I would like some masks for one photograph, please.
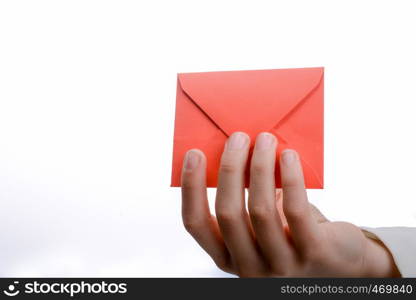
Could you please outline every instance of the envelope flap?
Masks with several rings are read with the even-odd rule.
[[[323,68],[301,68],[297,69],[287,69],[244,71],[208,72],[200,73],[184,73],[178,74],[178,79],[183,90],[199,107],[206,114],[228,135],[236,131],[244,131],[253,137],[262,131],[267,131],[276,125],[299,104],[304,100],[307,96],[319,83],[323,74]]]

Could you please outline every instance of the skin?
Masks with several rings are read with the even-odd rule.
[[[248,158],[250,139],[246,133],[236,132],[227,141],[221,158],[215,208],[216,216],[211,215],[207,199],[206,182],[206,159],[204,154],[196,149],[189,150],[185,158],[182,173],[182,215],[185,228],[199,244],[212,258],[218,267],[224,271],[243,277],[399,277],[400,275],[389,251],[381,242],[367,237],[359,227],[345,222],[330,222],[312,205],[308,202],[302,170],[298,154],[293,150],[285,149],[280,156],[282,190],[276,190],[274,172],[278,141],[272,134],[262,133],[257,137],[250,165],[250,184],[246,209],[244,182],[244,174]]]

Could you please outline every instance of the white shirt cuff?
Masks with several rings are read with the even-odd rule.
[[[377,228],[361,227],[365,233],[368,232],[367,236],[374,238],[378,238],[390,251],[398,269],[402,276],[403,277],[416,277],[416,228],[410,227],[383,227]]]

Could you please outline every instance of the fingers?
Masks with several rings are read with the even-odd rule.
[[[311,213],[304,184],[303,174],[301,164],[297,153],[293,150],[286,149],[282,153],[280,163],[283,197],[283,208],[291,233],[291,235],[298,250],[302,254],[307,256],[316,249],[318,248],[320,237],[320,233],[318,225]]]
[[[276,154],[277,140],[271,133],[261,133],[257,138],[251,162],[250,177],[250,193],[248,205],[251,221],[256,237],[257,242],[259,245],[263,254],[274,271],[283,271],[290,255],[290,249],[284,233],[282,225],[276,205],[275,173]]]
[[[244,176],[249,150],[249,137],[243,133],[234,133],[227,142],[221,160],[215,210],[216,209],[217,220],[210,214],[206,191],[206,158],[200,150],[190,150],[186,155],[182,172],[182,214],[185,227],[206,252],[210,255],[221,269],[237,273],[241,276],[251,276],[264,275],[270,265],[274,272],[280,270],[284,273],[296,252],[306,259],[312,256],[319,248],[322,234],[317,223],[327,221],[324,217],[308,203],[300,161],[296,152],[292,150],[284,150],[281,156],[280,166],[282,185],[284,218],[280,216],[277,208],[282,201],[276,201],[276,196],[274,172],[277,142],[272,134],[262,134],[258,137],[251,163],[250,181],[249,218],[245,208],[244,189]],[[283,228],[281,219],[288,223],[290,233],[290,239]],[[293,247],[288,240],[292,241],[297,251],[293,253]]]
[[[249,221],[245,207],[244,192],[244,176],[249,150],[250,139],[245,133],[237,132],[230,136],[226,144],[221,160],[216,201],[216,213],[221,232],[227,247],[238,269],[239,275],[244,276],[254,276],[261,273],[262,263],[254,242],[253,236],[250,229]]]
[[[215,262],[221,269],[226,270],[230,268],[229,254],[225,246],[220,234],[217,223],[210,213],[207,199],[206,186],[206,159],[203,153],[198,150],[189,150],[185,157],[182,173],[181,185],[182,187],[182,216],[184,225],[187,230],[206,252],[212,257]]]

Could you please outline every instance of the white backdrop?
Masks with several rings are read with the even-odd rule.
[[[416,21],[411,1],[99,1],[0,1],[0,276],[224,276],[182,228],[180,214],[180,191],[169,187],[176,83],[176,72],[182,72],[325,66],[325,190],[309,191],[310,198],[331,220],[343,220],[366,226],[416,225],[416,197],[414,193],[416,160],[415,130],[416,126],[416,46],[414,36]]]

